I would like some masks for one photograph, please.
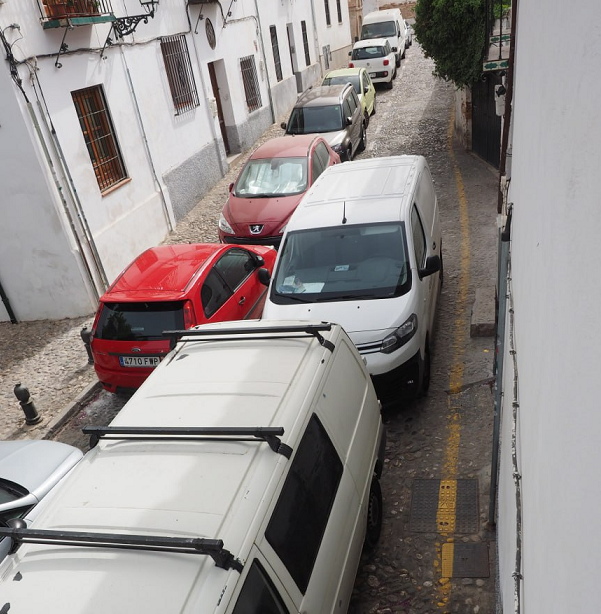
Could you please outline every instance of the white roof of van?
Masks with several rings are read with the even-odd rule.
[[[290,219],[285,232],[298,230],[341,225],[344,216],[348,225],[367,223],[403,220],[410,205],[404,197],[408,194],[420,170],[425,164],[425,159],[421,156],[412,156],[404,155],[359,160],[332,166],[326,169],[303,198]]]
[[[394,8],[392,9],[382,9],[377,11],[373,11],[364,16],[363,23],[369,22],[384,21],[387,19],[393,19],[400,16],[400,8]]]
[[[101,439],[58,489],[30,528],[125,534],[220,539],[235,558],[245,563],[264,515],[258,511],[268,507],[288,459],[261,441],[175,440],[159,436],[156,440]],[[330,353],[314,336],[302,334],[296,338],[272,336],[266,341],[246,338],[198,340],[180,344],[127,403],[110,426],[205,427],[284,427],[281,441],[294,448],[310,415],[301,408],[327,366]],[[123,550],[92,547],[24,544],[0,566],[2,603],[10,603],[15,612],[79,613],[108,612],[112,614],[212,612],[227,605],[240,572],[217,567],[209,555]],[[336,343],[341,333],[337,324],[322,333],[323,337]],[[269,322],[235,322],[236,327],[261,328]],[[278,327],[292,323],[274,322]],[[12,581],[19,572],[21,581]]]

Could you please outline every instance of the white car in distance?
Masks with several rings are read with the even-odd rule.
[[[365,68],[374,84],[379,83],[384,83],[388,89],[392,89],[392,82],[396,77],[397,73],[395,55],[388,41],[383,38],[356,41],[350,54],[349,68]]]

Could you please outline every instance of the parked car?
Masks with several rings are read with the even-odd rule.
[[[247,322],[204,326],[174,334],[174,350],[134,395],[109,426],[85,427],[93,447],[30,527],[0,529],[17,551],[0,565],[0,593],[5,612],[57,614],[165,614],[343,614],[348,608],[363,547],[374,548],[381,533],[383,505],[379,479],[383,471],[386,437],[379,406],[370,377],[354,345],[340,326],[324,322]],[[43,541],[34,542],[43,531]]]
[[[352,84],[360,100],[366,127],[369,125],[369,117],[376,112],[376,95],[375,88],[365,68],[344,68],[327,72],[322,82],[323,86],[330,85],[343,84],[349,82]]]
[[[396,402],[399,396],[413,396],[427,391],[430,379],[430,363],[435,311],[442,278],[442,240],[436,193],[426,160],[421,156],[393,156],[361,160],[327,169],[303,199],[288,223],[271,282],[263,317],[272,320],[314,320],[335,321],[342,325],[365,358],[382,403]]]
[[[403,18],[399,8],[380,10],[369,13],[364,17],[362,26],[361,39],[365,40],[367,39],[384,38],[388,41],[395,56],[395,63],[396,67],[400,66],[401,60],[405,55],[405,50],[408,45],[407,40],[406,22]]]
[[[91,348],[97,375],[104,388],[111,392],[129,392],[138,388],[169,351],[169,342],[162,334],[164,330],[186,328],[203,323],[259,317],[265,290],[265,283],[273,267],[276,253],[273,248],[262,246],[237,246],[217,244],[179,244],[159,246],[146,250],[125,269],[102,297],[92,328]]]
[[[305,192],[327,167],[340,162],[340,157],[320,135],[307,135],[285,136],[271,139],[255,150],[244,165],[235,183],[230,184],[228,197],[219,219],[218,229],[220,241],[227,243],[268,244],[278,247],[287,221]]]
[[[410,47],[412,45],[413,29],[411,24],[409,24],[405,19],[406,33],[406,47]]]
[[[352,85],[348,83],[344,85],[321,86],[309,89],[300,96],[294,106],[288,121],[281,124],[282,128],[286,130],[286,134],[321,134],[343,161],[351,160],[357,152],[365,150],[366,144],[366,129],[359,99]]]
[[[78,448],[58,442],[42,440],[20,440],[16,441],[0,441],[0,526],[6,526],[9,520],[28,517],[34,508],[79,461],[84,456]],[[10,548],[10,540],[0,539],[0,560],[4,559]]]
[[[384,83],[388,89],[392,89],[394,80],[397,74],[394,53],[391,49],[390,45],[385,38],[356,41],[350,54],[351,58],[349,64],[349,68],[362,67],[366,69],[373,83]]]

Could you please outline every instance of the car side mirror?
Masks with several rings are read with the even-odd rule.
[[[287,126],[286,122],[282,122],[280,125],[282,129],[286,130]]]
[[[348,126],[352,125],[352,117],[346,117],[346,125]]]
[[[255,254],[254,256],[254,260],[255,266],[256,268],[264,266],[265,262],[263,257]]]
[[[397,52],[398,51],[398,47],[395,46],[391,48],[393,52]]]
[[[230,183],[228,187],[228,191],[231,193],[232,192],[234,187],[234,183],[232,183],[234,182]]]
[[[269,270],[265,268],[259,268],[257,272],[259,282],[264,285],[268,287],[270,282],[271,276]]]
[[[349,58],[352,54],[352,51],[349,51],[348,54]]]
[[[431,275],[441,270],[441,263],[439,255],[434,255],[428,257],[426,261],[425,267],[419,271],[420,277],[423,278]]]

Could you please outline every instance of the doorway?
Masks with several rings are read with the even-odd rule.
[[[207,63],[214,98],[216,102],[216,108],[219,122],[220,130],[226,154],[229,156],[231,152],[228,139],[223,104],[219,82],[218,73],[222,73],[222,78],[225,78],[225,73],[221,71],[223,62],[224,61],[220,60],[216,62]],[[229,100],[229,94],[226,99]]]

